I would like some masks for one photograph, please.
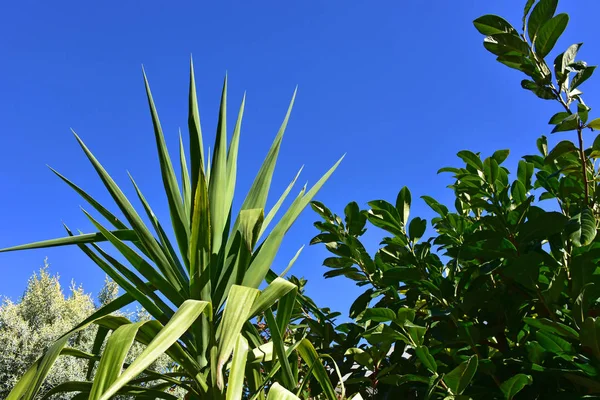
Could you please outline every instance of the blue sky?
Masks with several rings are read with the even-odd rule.
[[[238,195],[245,194],[277,130],[295,86],[299,85],[298,97],[281,152],[270,205],[302,164],[306,165],[301,180],[313,183],[342,153],[348,156],[317,198],[340,214],[347,202],[355,200],[362,206],[374,199],[394,200],[401,186],[409,186],[415,199],[426,194],[450,202],[449,177],[435,175],[440,167],[459,164],[454,153],[465,148],[488,155],[496,149],[511,148],[509,165],[515,165],[521,155],[535,153],[535,138],[550,131],[545,123],[558,108],[520,89],[521,74],[500,65],[482,48],[482,39],[470,22],[485,13],[496,13],[519,25],[523,1],[439,1],[431,2],[367,1],[157,2],[78,2],[6,1],[0,7],[0,111],[1,124],[0,153],[0,247],[63,236],[61,221],[88,233],[93,229],[78,207],[84,202],[45,167],[49,164],[109,205],[109,199],[68,128],[74,128],[128,194],[133,194],[125,171],[131,172],[161,219],[168,219],[141,75],[142,62],[146,68],[171,151],[177,150],[177,128],[185,129],[189,54],[194,56],[201,115],[205,134],[212,142],[222,78],[228,70],[230,117],[234,115],[244,90],[248,93],[239,160]],[[74,247],[0,254],[0,294],[16,299],[24,290],[27,278],[48,256],[52,271],[60,273],[65,286],[72,279],[95,294],[103,282],[103,273]],[[309,279],[308,292],[319,304],[346,312],[353,296],[361,292],[345,279],[323,280],[321,263],[326,254],[322,247],[307,247],[291,272]],[[600,7],[595,0],[581,0],[575,5],[563,0],[558,7],[571,15],[571,24],[555,50],[563,50],[573,42],[586,42],[579,56],[591,64],[599,64],[596,20]],[[316,215],[307,209],[288,236],[273,268],[282,270],[297,249],[314,237]],[[416,199],[412,215],[431,216],[423,202]],[[598,92],[584,96],[592,108],[597,102]],[[366,241],[375,250],[379,233],[374,232]],[[582,88],[592,89],[594,78]]]

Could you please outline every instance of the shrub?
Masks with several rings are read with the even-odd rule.
[[[485,35],[484,47],[497,56],[498,61],[527,75],[520,85],[542,99],[555,101],[560,110],[549,120],[555,134],[574,134],[577,143],[564,139],[551,149],[544,135],[536,141],[540,154],[523,156],[514,176],[503,164],[510,151],[502,149],[485,157],[467,150],[457,153],[463,164],[439,170],[453,175],[454,206],[449,207],[426,195],[421,198],[437,215],[430,221],[436,235],[426,239],[427,220],[410,216],[411,194],[406,187],[401,189],[394,204],[380,199],[368,203],[370,208],[362,211],[353,201],[340,217],[319,202],[312,202],[313,208],[323,219],[314,225],[322,232],[311,243],[324,243],[333,256],[325,260],[326,277],[344,276],[367,290],[350,306],[352,321],[337,327],[339,333],[358,335],[358,347],[345,350],[345,357],[360,366],[345,383],[349,391],[376,392],[379,398],[439,398],[462,399],[516,398],[570,399],[600,393],[600,325],[598,300],[600,296],[600,239],[596,236],[600,193],[596,161],[600,156],[600,136],[595,139],[591,147],[584,148],[584,133],[600,127],[600,119],[588,119],[591,109],[582,99],[581,86],[596,68],[576,59],[581,44],[572,45],[549,65],[546,58],[567,26],[568,15],[556,13],[557,0],[529,0],[526,5],[521,33],[501,17],[489,14],[473,21],[478,31]],[[361,242],[367,221],[387,234],[376,253],[370,256]]]

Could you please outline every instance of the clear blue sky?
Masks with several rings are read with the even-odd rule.
[[[438,168],[457,164],[456,152],[466,148],[488,154],[499,148],[511,148],[510,166],[522,155],[535,153],[535,138],[550,131],[545,123],[558,107],[520,89],[520,74],[498,64],[482,47],[482,39],[470,22],[485,12],[507,16],[516,26],[520,21],[523,1],[340,1],[153,1],[4,1],[0,7],[0,183],[0,247],[63,236],[62,221],[87,233],[93,229],[78,207],[85,203],[45,167],[51,165],[109,205],[109,199],[68,128],[73,127],[127,192],[133,195],[125,171],[131,171],[160,218],[168,219],[139,65],[145,64],[171,151],[177,150],[177,128],[185,128],[189,54],[194,54],[204,132],[214,133],[220,88],[225,71],[229,72],[231,117],[245,89],[248,93],[241,145],[238,193],[244,195],[279,125],[294,87],[299,84],[299,92],[276,172],[272,202],[302,164],[307,164],[301,180],[313,183],[343,152],[349,155],[317,198],[339,213],[348,201],[393,200],[403,184],[412,189],[414,199],[425,194],[450,201],[449,177],[435,175]],[[63,248],[0,254],[0,294],[18,299],[30,275],[48,255],[52,270],[61,274],[64,285],[73,279],[95,294],[103,281],[103,273],[75,248]],[[319,304],[345,312],[358,289],[344,279],[323,280],[325,250],[321,247],[307,247],[292,272],[310,279],[309,292]],[[562,1],[559,8],[571,14],[571,24],[556,48],[562,50],[574,42],[586,42],[580,53],[589,64],[600,64],[597,18],[600,8],[596,0]],[[315,234],[315,214],[308,209],[289,233],[274,269],[282,270],[290,257]],[[413,214],[431,216],[421,200],[416,200]],[[592,107],[599,102],[597,91],[584,97]],[[376,248],[378,234],[369,237],[369,248]],[[598,87],[598,76],[582,89]]]

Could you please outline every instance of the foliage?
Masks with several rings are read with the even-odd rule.
[[[74,326],[94,310],[93,300],[81,288],[74,285],[70,286],[70,296],[66,297],[60,285],[58,275],[51,275],[46,262],[44,267],[30,278],[23,296],[17,304],[5,298],[0,308],[0,398],[6,398],[9,392],[23,373],[43,352],[49,343],[55,340]],[[80,380],[85,378],[86,362],[70,357],[60,358],[55,367],[50,373],[41,391],[43,392],[65,380]],[[94,333],[94,329],[88,328],[70,340],[69,345],[84,351],[91,349]]]
[[[369,210],[362,210],[353,201],[344,210],[343,216],[335,215],[321,203],[313,202],[312,207],[323,219],[314,225],[322,232],[311,243],[323,243],[332,255],[324,261],[327,277],[344,276],[366,289],[349,308],[352,321],[337,327],[339,334],[358,332],[358,346],[346,350],[346,358],[358,365],[346,382],[347,392],[377,393],[376,398],[517,399],[575,399],[600,395],[600,325],[598,301],[600,297],[600,239],[597,235],[600,191],[597,164],[600,136],[586,149],[583,144],[584,131],[600,128],[600,120],[587,118],[592,109],[583,102],[581,86],[592,74],[595,68],[575,59],[581,44],[573,45],[555,58],[552,69],[545,60],[566,27],[569,16],[556,13],[557,0],[529,1],[526,5],[521,33],[502,18],[491,14],[475,19],[475,27],[485,36],[484,47],[497,56],[498,61],[527,75],[521,86],[543,99],[554,100],[561,109],[550,120],[554,133],[574,132],[577,144],[565,139],[551,149],[545,136],[536,141],[540,154],[524,156],[514,176],[503,164],[510,151],[501,149],[487,157],[467,150],[457,153],[463,165],[439,170],[453,175],[454,207],[449,207],[426,195],[421,198],[436,213],[430,224],[435,236],[426,239],[428,221],[410,215],[412,200],[410,190],[402,188],[394,204],[383,200],[369,201]],[[388,234],[372,257],[360,240],[368,222]]]
[[[48,345],[75,326],[96,309],[90,295],[85,293],[81,286],[70,285],[70,296],[65,297],[57,275],[50,275],[49,264],[45,261],[44,267],[30,277],[26,290],[17,304],[6,298],[0,307],[0,398],[6,398],[11,390],[30,365],[45,351]],[[61,382],[85,380],[89,362],[73,357],[61,357],[54,365],[40,390],[40,396]],[[69,340],[68,345],[81,351],[89,352],[92,348],[97,329],[92,326],[81,331]],[[98,295],[100,306],[107,304],[116,298],[119,288],[108,276]],[[152,369],[163,372],[169,372],[172,367],[172,361],[164,354],[153,363]],[[135,342],[125,359],[129,364],[144,350],[145,346]],[[129,316],[134,321],[149,320],[146,310],[139,308]],[[70,398],[70,395],[56,395],[54,399]],[[122,313],[115,313],[112,315],[125,315]]]
[[[223,87],[212,161],[205,155],[193,71],[191,65],[189,97],[189,155],[185,150],[180,136],[179,179],[175,173],[146,76],[144,77],[164,187],[169,206],[174,242],[154,213],[139,187],[132,181],[149,226],[115,182],[79,137],[75,136],[124,218],[120,218],[75,184],[57,172],[58,176],[79,194],[105,219],[106,224],[85,212],[98,232],[74,236],[67,227],[67,237],[4,249],[5,251],[68,245],[76,245],[113,279],[126,293],[102,307],[52,344],[44,356],[35,362],[11,392],[7,399],[32,399],[38,392],[51,367],[62,354],[90,360],[86,381],[63,382],[48,393],[79,392],[79,397],[106,400],[117,394],[168,399],[175,397],[169,392],[176,387],[186,390],[188,399],[239,399],[250,396],[263,400],[269,387],[276,391],[301,391],[308,381],[317,381],[311,396],[334,400],[338,396],[320,359],[311,343],[303,338],[290,342],[287,333],[291,312],[297,301],[303,301],[294,284],[276,275],[270,268],[286,232],[336,168],[339,161],[310,189],[302,188],[278,221],[275,217],[296,181],[296,177],[269,212],[265,214],[266,202],[283,135],[291,112],[293,98],[280,129],[237,215],[231,212],[235,188],[238,150],[245,98],[242,102],[229,147],[227,143],[227,78]],[[99,326],[91,352],[83,353],[67,346],[72,337],[92,324]],[[132,321],[125,317],[110,314],[136,301],[153,317],[149,320]],[[152,363],[164,353],[177,364],[172,373],[164,373],[152,369]],[[267,344],[251,320],[265,312],[269,335]],[[147,346],[130,364],[125,357],[135,341]],[[98,244],[108,241],[128,263],[124,264]],[[299,369],[294,361],[299,357],[304,361],[303,368],[310,371],[311,377],[300,382]],[[262,290],[258,290],[265,280],[269,284]],[[149,384],[160,379],[161,384]]]

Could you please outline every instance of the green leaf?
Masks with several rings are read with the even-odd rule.
[[[85,214],[96,227],[110,242],[140,273],[143,276],[160,290],[162,294],[176,305],[180,305],[184,300],[182,293],[178,292],[172,284],[172,283],[166,280],[141,256],[128,246],[113,235],[100,224],[90,215],[84,211]]]
[[[297,286],[291,282],[278,276],[262,291],[254,302],[250,314],[251,319],[260,313],[268,309],[284,296],[292,291],[297,291]]]
[[[526,386],[532,384],[533,380],[531,376],[523,374],[518,374],[502,383],[500,387],[504,395],[506,400],[512,400],[516,394],[517,394]]]
[[[446,216],[448,214],[448,210],[447,207],[441,204],[436,200],[431,197],[427,196],[421,196],[421,197],[430,208],[442,216]]]
[[[558,5],[558,0],[540,0],[533,9],[530,16],[527,28],[529,37],[532,43],[534,41],[539,29],[549,20],[553,17]]]
[[[431,372],[436,373],[437,371],[437,364],[435,360],[431,354],[430,355],[429,349],[425,346],[420,346],[415,347],[415,352],[417,356],[424,366],[430,370]]]
[[[350,235],[360,235],[364,228],[367,218],[363,212],[362,214],[359,207],[356,202],[351,202],[346,206],[344,210],[346,227]]]
[[[134,341],[139,329],[145,322],[139,322],[134,324],[127,324],[120,327],[111,334],[108,340],[98,366],[90,393],[89,400],[95,400],[99,399],[104,391],[117,379],[121,372],[126,357]]]
[[[546,163],[550,163],[565,154],[573,152],[577,152],[578,150],[572,142],[568,140],[565,140],[558,143],[551,151],[548,155],[545,160]]]
[[[516,204],[520,204],[526,201],[527,197],[527,191],[524,184],[519,180],[515,180],[517,181],[514,181],[511,187],[511,193],[512,197]]]
[[[482,34],[488,36],[500,33],[504,33],[517,34],[517,32],[507,21],[500,17],[496,15],[484,15],[484,16],[477,18],[473,23],[476,29]]]
[[[397,196],[396,203],[396,208],[400,217],[400,221],[405,224],[408,220],[410,212],[411,202],[411,194],[408,188],[405,185],[400,191]]]
[[[368,220],[374,225],[387,231],[394,234],[395,236],[404,237],[404,225],[401,221],[399,210],[386,201],[382,200],[375,200],[367,203],[372,208],[368,211],[367,216]]]
[[[88,399],[88,394],[90,391],[92,384],[91,382],[82,382],[72,381],[70,382],[65,382],[57,385],[47,392],[44,395],[40,400],[45,400],[49,398],[62,398],[60,397],[54,397],[55,394],[74,392],[81,392],[74,396],[67,397],[74,400],[83,400]],[[129,385],[126,385],[117,392],[118,395],[128,398],[156,399],[173,400],[178,400],[177,397],[156,388],[147,388]]]
[[[576,130],[578,128],[579,124],[579,119],[578,114],[571,114],[570,116],[566,118],[558,124],[556,126],[552,131],[552,133],[553,133]]]
[[[218,345],[217,374],[217,385],[221,390],[225,387],[223,375],[223,367],[229,358],[232,352],[240,332],[244,323],[249,319],[253,304],[260,292],[258,289],[236,285],[232,285],[228,295],[222,319],[217,332]]]
[[[557,125],[559,124],[565,119],[571,115],[572,114],[565,111],[561,112],[559,112],[553,115],[548,123],[552,125]]]
[[[544,158],[548,155],[548,148],[547,139],[545,135],[542,135],[541,137],[537,139],[536,144],[538,149]]]
[[[373,359],[369,353],[359,348],[350,348],[345,351],[344,355],[351,355],[354,361],[367,368],[370,369],[373,367],[374,363]]]
[[[554,47],[558,39],[562,35],[568,24],[569,19],[568,14],[562,13],[545,22],[539,29],[534,43],[537,54],[542,58],[549,54]]]
[[[218,254],[220,250],[226,223],[228,217],[227,200],[227,146],[226,114],[227,102],[227,75],[224,80],[217,124],[217,132],[215,138],[208,191],[210,212],[211,232],[211,250],[213,254]]]
[[[595,239],[597,230],[595,217],[592,210],[586,207],[578,214],[571,219],[570,223],[576,224],[577,229],[572,232],[570,237],[574,244],[579,247],[589,245]]]
[[[570,342],[556,335],[540,330],[538,330],[535,334],[536,339],[543,348],[549,352],[556,354],[570,361],[573,359],[570,355],[573,351],[573,347]]]
[[[443,379],[447,386],[451,389],[453,394],[462,394],[468,386],[476,373],[478,366],[478,359],[475,354],[445,375]]]
[[[265,317],[269,330],[273,344],[273,348],[278,361],[281,365],[282,373],[282,380],[286,388],[293,389],[296,384],[289,361],[284,344],[284,339],[271,310],[269,309],[265,311]]]
[[[591,128],[595,130],[600,130],[600,117],[589,122],[587,125],[588,128]]]
[[[524,10],[522,20],[522,30],[525,31],[526,27],[526,25],[527,17],[530,11],[536,0],[527,0],[527,2],[524,8]]]
[[[510,150],[506,149],[504,150],[498,150],[493,153],[492,157],[499,165],[503,163],[508,157],[510,153]]]
[[[495,187],[496,181],[498,178],[498,171],[499,167],[497,162],[491,157],[487,157],[483,162],[483,168],[485,177],[489,184]]]
[[[297,348],[300,355],[304,361],[311,370],[313,375],[320,385],[328,400],[337,400],[338,397],[325,368],[321,362],[319,356],[314,347],[309,340],[305,338],[300,341]]]
[[[200,172],[204,170],[204,149],[198,105],[196,90],[193,61],[190,56],[190,81],[189,86],[188,109],[189,146],[190,148],[191,174],[191,186],[192,184],[191,198],[194,199]],[[193,207],[189,214],[193,216]]]
[[[116,183],[75,132],[75,137],[109,192],[137,234],[144,247],[147,251],[149,256],[155,263],[168,280],[171,285],[178,291],[184,290],[181,280],[172,269],[164,251],[148,229],[135,209]],[[179,194],[178,188],[176,188],[181,208],[183,208]],[[187,251],[187,236],[185,236],[186,243],[185,248]],[[157,134],[157,138],[161,135]]]
[[[277,134],[249,191],[240,209],[265,209],[268,193],[270,189],[273,174],[276,162],[278,157],[281,144],[291,113],[294,103],[297,91],[295,90],[287,110],[286,114]]]
[[[74,190],[91,205],[109,222],[119,230],[128,230],[129,228],[123,223],[112,213],[99,203],[92,197],[78,186],[65,177],[54,169],[49,167],[52,172],[54,173],[62,180]]]
[[[589,112],[591,109],[585,105],[580,103],[578,104],[577,105],[577,113],[579,116],[580,121],[584,124],[588,121]]]
[[[590,66],[584,68],[575,75],[571,81],[570,90],[572,92],[579,86],[592,76],[596,68],[596,66]]]
[[[425,232],[427,224],[427,221],[418,217],[414,217],[410,222],[408,232],[410,237],[412,241],[416,242],[422,237]]]
[[[83,234],[75,236],[71,236],[62,238],[46,240],[37,242],[0,249],[0,253],[5,252],[35,249],[47,248],[63,246],[75,245],[108,241],[102,233],[97,233]],[[137,235],[134,230],[125,229],[121,230],[110,231],[112,235],[122,241],[134,241],[138,239]]]
[[[303,167],[301,167],[294,178],[282,194],[278,200],[268,213],[262,225],[260,234],[259,235],[259,239],[263,235],[266,230],[290,192],[297,180],[299,176],[303,169]],[[312,204],[317,202],[311,202],[311,206],[314,210],[316,206]]]
[[[392,321],[396,319],[396,313],[390,309],[386,308],[369,308],[365,310],[365,311],[360,321],[364,321],[385,322]]]
[[[189,225],[181,196],[180,191],[168,151],[160,122],[145,72],[143,70],[143,75],[149,106],[151,113],[160,165],[164,188],[167,196],[171,218],[175,234],[181,253],[185,255],[188,251],[189,233]],[[136,225],[131,221],[133,227],[137,230]]]
[[[234,197],[237,174],[237,163],[239,146],[241,127],[245,106],[246,94],[244,93],[239,110],[230,145],[227,154],[227,171],[225,200],[225,209],[229,219]]]
[[[207,302],[192,300],[186,300],[179,308],[171,319],[168,324],[163,327],[142,352],[102,395],[99,400],[109,400],[113,396],[125,385],[137,376],[178,340],[203,312],[210,312],[210,306]]]
[[[310,202],[342,161],[343,156],[330,170],[326,172],[316,184],[304,195],[299,197],[292,203],[287,211],[268,236],[257,251],[243,279],[243,286],[258,287],[263,281],[273,262],[285,234],[303,210]]]
[[[518,179],[525,185],[526,190],[530,190],[532,187],[531,179],[534,171],[534,167],[532,163],[527,162],[521,159],[518,164],[518,168],[517,175]]]
[[[569,65],[571,65],[574,61],[579,49],[583,45],[581,43],[571,45],[564,53],[557,56],[554,62],[554,67],[557,81],[561,89],[565,90],[564,85],[568,77]]]
[[[270,388],[268,393],[267,400],[300,400],[300,398],[296,396],[291,392],[284,388],[279,383],[275,382]]]
[[[535,95],[542,99],[548,100],[552,100],[556,98],[556,96],[552,89],[544,85],[541,85],[533,81],[529,80],[522,80],[521,83],[522,88],[532,91]]]
[[[182,184],[182,191],[184,204],[184,208],[186,215],[186,220],[190,219],[192,203],[192,191],[190,178],[189,173],[182,136],[180,130],[179,134],[180,156],[180,165]]]
[[[533,318],[525,317],[522,321],[530,326],[534,327],[543,331],[557,334],[562,336],[567,337],[574,339],[579,339],[579,334],[575,330],[568,326],[545,318]]]
[[[589,348],[597,359],[600,359],[600,318],[587,317],[584,322],[582,328],[580,337],[582,346]]]
[[[488,36],[484,39],[484,47],[493,54],[498,56],[511,55],[516,52],[522,55],[528,55],[529,51],[528,45],[517,36],[507,33],[501,33]]]

